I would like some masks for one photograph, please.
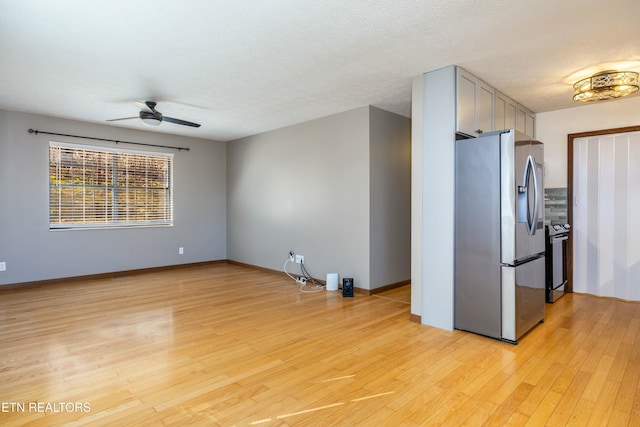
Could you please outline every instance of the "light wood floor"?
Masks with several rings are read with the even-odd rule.
[[[403,302],[406,304],[411,304],[411,292],[410,285],[406,285],[379,293],[373,295],[378,297],[391,299],[396,301]]]
[[[547,319],[515,346],[460,331],[448,332],[409,322],[409,304],[389,298],[359,295],[344,300],[339,292],[303,293],[287,277],[233,265],[221,264],[164,272],[0,292],[0,425],[87,425],[318,426],[517,425],[640,426],[640,304],[570,294],[547,308]],[[78,405],[87,412],[50,412],[65,407],[60,401]]]

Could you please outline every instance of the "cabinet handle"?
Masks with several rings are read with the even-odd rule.
[[[477,129],[475,132],[479,134],[482,134],[483,133],[482,129]]]

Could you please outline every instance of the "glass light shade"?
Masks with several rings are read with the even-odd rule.
[[[140,118],[143,124],[147,126],[154,127],[160,125],[160,124],[162,120],[162,116],[161,115],[158,117],[153,113],[141,111],[140,114]]]
[[[626,71],[603,71],[592,76],[581,80],[574,84],[574,93],[573,100],[582,102],[592,102],[613,99],[629,95],[638,91],[638,73]]]

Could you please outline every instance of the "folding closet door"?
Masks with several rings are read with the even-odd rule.
[[[640,301],[640,131],[580,138],[574,139],[573,214],[573,269],[574,273],[573,288],[575,292]]]

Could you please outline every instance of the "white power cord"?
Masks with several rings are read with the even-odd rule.
[[[306,276],[305,270],[301,263],[301,270],[304,276],[297,278],[291,275],[287,270],[287,264],[292,261],[289,256],[284,262],[283,269],[286,275],[293,280],[299,285],[299,291],[305,293],[309,293],[320,292],[324,290],[323,286],[318,284],[311,278]],[[314,288],[316,289],[310,290],[305,290],[304,288],[307,284],[308,280],[314,283]],[[304,282],[301,282],[302,279],[304,279]]]
[[[296,282],[297,282],[297,279],[288,272],[286,268],[287,264],[290,262],[290,258],[287,258],[283,266],[283,269],[286,275],[290,277],[290,278]]]

